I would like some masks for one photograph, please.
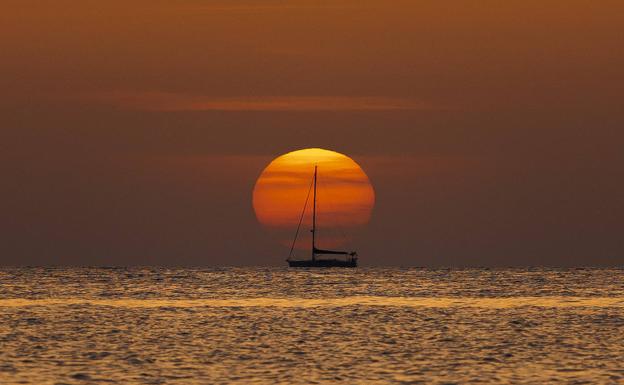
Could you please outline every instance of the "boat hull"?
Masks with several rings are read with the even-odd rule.
[[[337,267],[352,268],[357,267],[357,259],[342,260],[336,259],[317,259],[315,260],[288,260],[289,267]]]

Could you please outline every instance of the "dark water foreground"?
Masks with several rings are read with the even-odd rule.
[[[232,269],[134,269],[72,268],[57,269],[0,268],[0,384],[215,384],[336,383],[352,384],[399,383],[624,383],[624,270],[613,269],[527,270],[478,270],[371,269],[298,271],[260,268]]]

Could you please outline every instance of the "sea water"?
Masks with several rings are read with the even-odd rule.
[[[182,269],[158,268],[0,268],[0,384],[254,384],[497,383],[624,383],[624,269],[456,269],[384,268],[335,269],[240,268]]]

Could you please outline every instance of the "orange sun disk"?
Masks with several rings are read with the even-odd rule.
[[[360,166],[348,156],[332,151],[316,148],[311,148],[291,152],[274,159],[264,170],[256,182],[253,192],[253,205],[258,221],[264,226],[276,234],[284,244],[288,244],[300,219],[306,198],[310,189],[314,171],[314,166],[318,166],[317,189],[317,227],[328,236],[334,229],[348,230],[362,226],[369,222],[375,199],[375,194],[369,179]],[[302,232],[311,225],[312,195],[311,193],[302,224]],[[338,238],[329,236],[325,238],[324,247],[335,246],[341,243]]]

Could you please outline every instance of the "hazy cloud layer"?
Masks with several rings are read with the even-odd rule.
[[[226,98],[161,92],[143,92],[131,93],[114,92],[98,95],[93,99],[122,108],[152,111],[379,111],[402,110],[428,110],[434,107],[424,102],[412,99],[384,97],[350,96],[275,96],[253,97],[230,97]]]

